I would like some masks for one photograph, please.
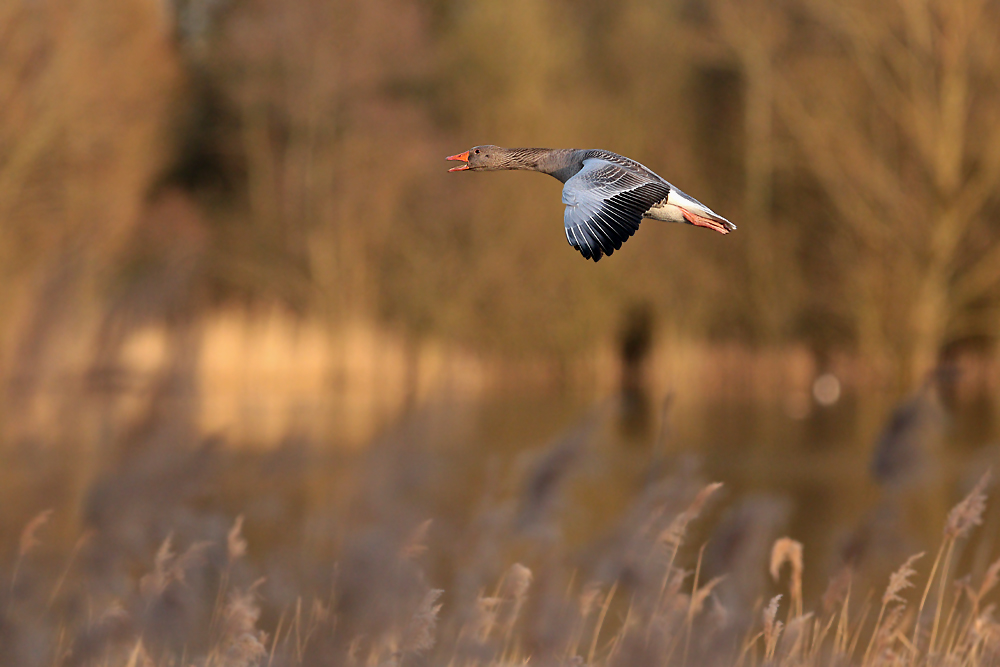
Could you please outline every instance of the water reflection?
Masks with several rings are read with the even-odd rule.
[[[648,304],[640,304],[633,307],[627,314],[619,335],[619,355],[621,363],[620,394],[620,421],[623,433],[628,437],[635,439],[648,438],[653,421],[649,381],[649,361],[653,351],[655,330],[653,308]]]
[[[640,448],[631,433],[608,426],[592,436],[567,484],[567,499],[560,515],[565,538],[583,545],[603,537],[629,504],[656,478],[669,475],[688,465],[705,479],[725,482],[726,507],[715,515],[719,527],[701,537],[712,539],[707,567],[724,571],[728,552],[761,550],[747,543],[748,536],[769,546],[768,535],[787,534],[806,544],[806,596],[816,600],[844,562],[877,576],[885,575],[907,556],[937,543],[947,509],[956,501],[960,485],[989,466],[996,455],[989,445],[997,436],[988,401],[959,402],[950,411],[924,415],[918,429],[937,430],[921,434],[919,456],[924,474],[903,484],[871,472],[896,418],[884,425],[885,415],[892,415],[893,405],[887,397],[846,394],[832,407],[815,406],[804,419],[796,419],[779,403],[725,400],[689,403],[679,399],[670,411],[666,439],[652,433]],[[587,402],[570,397],[494,399],[472,408],[462,436],[454,433],[440,442],[442,456],[451,457],[459,467],[477,467],[485,459],[506,465],[571,431],[587,408]],[[912,398],[896,410],[910,410]]]
[[[832,406],[811,405],[806,415],[790,414],[783,400],[690,399],[679,392],[638,418],[649,422],[639,430],[621,426],[633,409],[616,397],[601,401],[569,393],[525,393],[434,404],[383,425],[381,433],[364,449],[333,447],[314,434],[289,437],[270,451],[243,447],[224,434],[206,441],[190,425],[197,418],[180,397],[159,396],[156,410],[118,441],[96,449],[24,449],[7,459],[9,484],[2,497],[10,511],[0,518],[2,535],[12,544],[27,515],[52,506],[70,544],[84,530],[98,530],[104,544],[88,561],[95,572],[117,579],[147,557],[170,531],[211,536],[243,513],[255,557],[313,570],[333,560],[346,535],[383,525],[416,526],[433,519],[430,547],[437,586],[463,588],[510,564],[530,542],[532,551],[569,554],[572,566],[614,577],[626,570],[610,556],[636,508],[665,489],[687,489],[711,480],[726,484],[716,501],[691,528],[689,562],[703,543],[705,576],[728,573],[732,583],[720,589],[740,609],[752,609],[750,597],[766,587],[766,552],[775,538],[785,534],[805,544],[805,598],[815,603],[846,562],[876,587],[906,556],[936,546],[947,510],[975,476],[997,459],[992,404],[985,397],[933,404],[949,416],[932,422],[940,428],[938,445],[922,448],[922,474],[901,485],[873,475],[871,461],[880,462],[887,437],[898,431],[898,416],[885,423],[895,405],[887,396],[846,393]],[[475,557],[482,569],[470,575],[463,544],[484,545],[494,525],[512,525],[517,539],[501,541]]]

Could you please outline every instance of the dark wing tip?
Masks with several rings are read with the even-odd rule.
[[[610,252],[606,252],[600,237],[596,236],[596,233],[589,228],[586,229],[580,225],[576,227],[566,229],[566,237],[569,244],[582,254],[585,259],[591,259],[596,262],[600,260],[605,254],[610,254]]]
[[[609,256],[622,247],[623,243],[635,234],[645,213],[653,203],[664,200],[669,194],[669,187],[660,183],[647,183],[630,190],[626,190],[601,201],[595,208],[592,204],[578,212],[575,219],[569,217],[570,208],[567,207],[566,229],[567,239],[583,256],[596,262],[606,255]]]
[[[585,259],[591,259],[595,262],[599,261],[605,254],[600,245],[595,242],[592,246],[585,243],[583,244],[579,244],[571,243],[572,246],[580,252]]]

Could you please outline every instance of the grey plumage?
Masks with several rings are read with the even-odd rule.
[[[448,171],[531,170],[549,174],[564,183],[562,200],[565,205],[564,224],[567,241],[585,257],[596,262],[606,255],[610,255],[634,234],[643,218],[648,218],[707,227],[724,234],[736,229],[735,225],[674,186],[651,170],[636,161],[612,152],[598,149],[505,148],[486,144],[448,158],[467,163]]]

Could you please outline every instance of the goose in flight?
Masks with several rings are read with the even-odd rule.
[[[606,150],[589,149],[507,148],[491,145],[482,145],[445,159],[465,163],[448,171],[532,170],[549,174],[564,183],[562,201],[566,206],[564,216],[565,231],[568,242],[586,258],[597,262],[605,255],[610,255],[634,234],[643,218],[688,224],[712,229],[724,235],[736,229],[735,225],[686,194],[637,161]]]

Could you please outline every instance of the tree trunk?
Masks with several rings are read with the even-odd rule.
[[[904,364],[900,370],[902,381],[905,387],[911,388],[921,380],[937,363],[941,349],[944,344],[947,331],[949,308],[947,274],[937,266],[930,266],[924,275],[916,291],[912,307],[911,334],[905,350]]]
[[[774,167],[773,126],[773,75],[768,46],[753,41],[741,54],[746,83],[745,100],[745,159],[744,210],[755,231],[748,238],[748,256],[752,294],[758,319],[759,333],[763,343],[778,342],[787,329],[789,299],[778,297],[777,275],[784,267],[776,267],[776,254],[774,246],[777,237],[772,224],[773,208],[772,204]]]

